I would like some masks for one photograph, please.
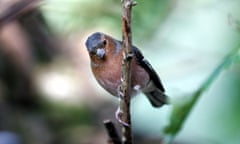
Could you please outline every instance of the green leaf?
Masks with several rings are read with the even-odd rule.
[[[224,57],[222,61],[215,69],[209,77],[200,87],[200,88],[196,91],[190,96],[181,97],[178,101],[178,99],[173,102],[173,109],[172,113],[170,117],[170,123],[165,129],[165,131],[164,131],[167,137],[170,137],[170,140],[168,140],[169,144],[172,140],[177,134],[181,129],[189,115],[191,111],[197,102],[200,97],[211,85],[217,78],[222,71],[227,67],[229,67],[232,62],[238,55],[238,52],[240,47],[239,45],[233,49]],[[182,100],[186,99],[185,100],[185,101]]]

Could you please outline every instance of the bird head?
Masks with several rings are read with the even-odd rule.
[[[105,35],[99,32],[97,32],[95,33],[88,37],[88,38],[85,44],[89,53],[90,56],[92,56],[96,57],[100,59],[103,59],[106,53],[107,38],[106,40]]]

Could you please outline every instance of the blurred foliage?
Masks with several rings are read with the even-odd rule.
[[[84,0],[78,1],[74,0],[64,1],[62,2],[58,0],[47,0],[45,4],[42,7],[48,20],[52,23],[52,28],[61,33],[66,33],[73,32],[77,30],[83,32],[94,27],[99,27],[104,28],[108,30],[114,31],[120,37],[122,29],[121,16],[121,0],[97,0],[99,1]],[[145,0],[137,0],[138,6],[133,9],[133,29],[134,39],[138,42],[145,41],[149,39],[153,35],[155,30],[164,19],[167,15],[171,9],[171,0],[153,0],[149,1]]]
[[[121,0],[46,0],[42,2],[41,10],[18,19],[19,28],[23,30],[27,36],[23,35],[30,44],[28,51],[32,57],[22,63],[27,65],[27,73],[21,72],[22,68],[18,62],[19,54],[16,50],[14,55],[10,56],[0,52],[0,101],[1,103],[0,116],[5,117],[0,120],[0,127],[4,130],[11,130],[16,125],[20,136],[28,143],[43,139],[41,135],[45,132],[49,132],[50,142],[41,142],[45,144],[52,143],[59,143],[63,144],[68,143],[74,144],[81,143],[90,143],[89,141],[99,136],[105,140],[106,139],[104,131],[96,123],[102,120],[102,117],[108,116],[113,114],[114,106],[108,108],[105,104],[101,107],[96,97],[91,97],[93,95],[102,95],[96,92],[89,93],[89,97],[86,93],[76,94],[80,97],[87,97],[94,103],[92,107],[87,105],[84,98],[79,100],[79,105],[66,105],[61,101],[53,102],[49,99],[43,99],[41,94],[32,93],[27,89],[22,87],[24,79],[31,81],[29,85],[34,86],[36,74],[35,69],[37,67],[49,68],[43,64],[51,63],[58,58],[62,47],[67,47],[66,53],[61,54],[65,56],[63,61],[75,59],[69,53],[76,54],[80,64],[88,67],[84,56],[69,48],[72,45],[78,45],[79,40],[83,40],[81,36],[90,31],[102,30],[114,33],[116,36],[121,37]],[[224,98],[219,98],[211,103],[209,107],[214,106],[213,102],[217,103],[216,110],[214,114],[203,115],[208,119],[214,118],[209,125],[215,125],[216,129],[213,134],[209,132],[203,132],[210,137],[222,142],[221,137],[233,143],[237,143],[240,130],[239,124],[240,118],[239,111],[240,59],[239,45],[229,52],[229,53],[215,69],[204,81],[202,85],[190,95],[178,96],[172,99],[173,110],[165,113],[171,113],[170,119],[165,130],[165,138],[170,138],[169,143],[178,135],[184,126],[189,125],[186,122],[198,102],[200,97],[212,87],[220,74],[228,70],[225,81],[221,84],[225,89],[218,88],[219,93],[225,93]],[[187,32],[195,30],[194,28],[209,22],[194,19],[194,20],[188,23],[182,19],[188,16],[187,10],[196,8],[194,6],[188,7],[188,4],[199,5],[203,5],[203,9],[195,11],[198,15],[200,19],[207,15],[201,15],[199,11],[206,11],[206,9],[210,9],[212,4],[214,8],[223,6],[216,5],[219,1],[204,0],[206,1],[196,0],[193,2],[169,0],[137,0],[138,4],[133,10],[133,37],[136,43],[141,44],[153,39],[154,34],[158,35],[156,39],[157,44],[147,43],[147,46],[161,47],[158,38],[167,33],[162,32],[166,30],[169,35],[162,39],[164,44],[175,43],[176,47],[181,47],[181,52],[176,49],[170,51],[171,47],[165,46],[170,52],[165,56],[169,60],[181,61],[174,57],[172,53],[182,53],[187,55],[189,51],[193,51],[192,57],[197,56],[200,62],[205,57],[200,54],[205,49],[190,49],[192,43],[201,44],[203,40],[196,36],[205,36],[206,31],[212,31],[203,26],[203,33],[201,30],[193,32],[197,38],[193,41],[188,37],[177,41],[177,36],[173,34],[176,28],[186,27],[190,25],[189,31],[183,31],[182,37],[188,35]],[[161,134],[159,117],[165,109],[156,110],[152,113],[146,108],[148,103],[144,101],[138,105],[139,115],[143,116],[139,118],[146,123],[137,125],[145,128],[142,132],[139,132],[139,141],[152,134],[148,134],[146,127],[156,127],[158,134]],[[176,76],[185,78],[189,76],[187,72],[179,70],[195,65],[196,59],[184,59],[184,65],[171,66],[162,67],[174,67],[167,71],[171,77],[173,73],[181,73],[185,74]],[[169,16],[174,8],[178,7],[177,15],[180,12],[186,13],[175,19],[175,25],[156,34],[157,30],[162,26],[162,23],[168,16],[172,18],[176,15]],[[149,51],[150,56],[156,55],[156,59],[150,58],[158,66],[164,63],[168,64],[158,50]],[[89,88],[87,90],[91,91],[92,87],[85,81],[89,75],[84,70],[79,72],[82,82],[77,87]],[[17,99],[10,99],[15,97],[19,98],[20,95],[26,96],[27,93],[42,97],[39,99],[33,96],[33,99],[29,99],[29,106]],[[71,34],[81,34],[80,38],[70,43],[64,41],[61,43],[58,37],[66,37]],[[232,17],[229,25],[239,32],[239,21],[235,20]],[[1,43],[0,44],[0,49],[4,51],[10,49]],[[209,55],[213,60],[214,56],[218,57],[221,52],[213,50],[218,54]],[[215,38],[218,44],[225,43]],[[196,75],[196,71],[191,71],[191,75]],[[36,129],[41,132],[31,134]],[[232,43],[225,46],[230,49]],[[98,139],[91,143],[100,143]],[[206,51],[206,53],[211,53],[213,49]],[[53,35],[53,30],[56,33],[61,35]],[[184,45],[178,41],[185,41]],[[148,119],[155,119],[150,123]],[[208,15],[214,14],[212,10]],[[186,87],[183,79],[182,85]],[[222,38],[227,41],[227,36]],[[60,45],[66,42],[66,46]],[[68,74],[77,80],[72,74]],[[108,114],[102,114],[100,110]],[[15,124],[15,118],[19,121]],[[231,140],[231,136],[237,138]],[[215,44],[209,43],[210,47]],[[58,62],[57,66],[62,68]],[[211,5],[204,5],[209,2]],[[202,23],[196,26],[195,23]],[[225,34],[223,31],[218,34]],[[29,89],[35,90],[32,86]],[[225,91],[227,88],[231,92]],[[154,143],[159,143],[159,139]],[[14,46],[15,50],[19,48]],[[240,36],[232,36],[236,38]],[[168,93],[170,90],[166,88]],[[149,143],[146,139],[145,143]],[[16,39],[13,38],[14,43]],[[168,79],[164,77],[163,80]],[[192,89],[188,87],[185,89]],[[188,137],[187,140],[192,139]]]
[[[58,104],[50,103],[46,101],[44,102],[44,106],[41,110],[42,112],[50,122],[52,126],[58,130],[65,128],[74,126],[79,125],[92,125],[93,123],[93,116],[91,115],[92,113],[87,107],[81,106],[69,106]]]
[[[72,140],[73,141],[81,137],[86,135],[90,135],[90,131],[95,124],[93,112],[86,106],[81,105],[81,106],[68,105],[64,105],[59,103],[54,103],[47,101],[43,101],[44,104],[40,112],[44,117],[48,123],[56,138],[54,141],[57,143],[64,144],[71,143],[73,144]],[[73,135],[77,135],[78,137],[74,138]],[[84,138],[81,139],[84,140]]]
[[[170,119],[170,123],[165,129],[165,133],[169,138],[170,136],[169,143],[172,143],[173,138],[176,136],[181,129],[190,113],[193,108],[199,99],[202,94],[207,90],[218,77],[223,70],[230,67],[233,62],[234,60],[235,62],[236,57],[239,57],[239,51],[240,47],[239,45],[231,51],[229,53],[223,60],[216,68],[213,72],[209,77],[197,91],[193,93],[190,97],[188,96],[181,97],[174,100],[172,104],[173,104],[173,110]]]

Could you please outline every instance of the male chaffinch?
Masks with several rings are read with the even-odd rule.
[[[107,91],[114,96],[118,96],[118,90],[120,86],[121,82],[121,66],[123,57],[123,53],[122,42],[115,39],[105,34],[97,32],[90,35],[85,43],[91,60],[91,68],[94,75],[99,84]],[[135,95],[140,89],[147,97],[152,105],[152,106],[157,107],[161,107],[162,105],[167,103],[167,97],[164,93],[164,89],[158,76],[150,64],[144,57],[138,48],[132,45],[133,57],[131,66],[131,96]]]

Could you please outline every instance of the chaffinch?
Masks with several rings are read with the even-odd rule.
[[[121,41],[116,40],[110,36],[99,32],[97,32],[90,35],[85,43],[91,60],[91,68],[94,75],[99,84],[107,91],[114,96],[118,96],[118,91],[121,84],[121,68],[123,56],[123,50]],[[137,91],[142,91],[146,95],[153,107],[161,107],[162,105],[167,103],[167,97],[164,93],[164,88],[157,74],[154,70],[150,64],[144,57],[138,48],[132,45],[133,57],[131,66],[131,96],[136,95]]]

